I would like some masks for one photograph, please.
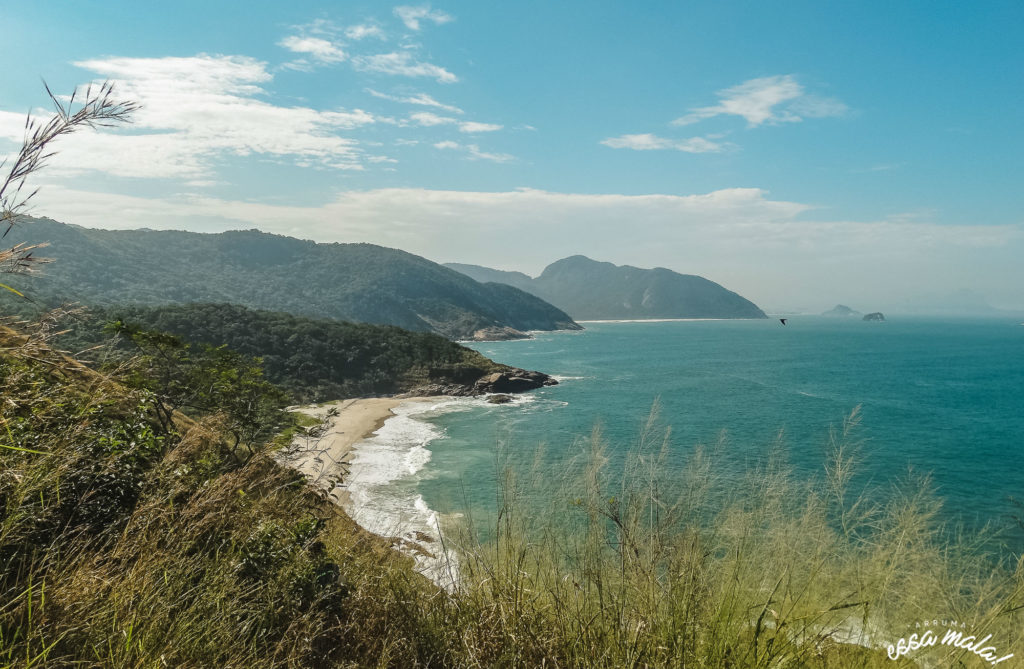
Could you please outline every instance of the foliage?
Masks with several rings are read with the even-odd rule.
[[[0,359],[0,507],[0,666],[310,666],[333,653],[325,637],[340,625],[346,591],[335,559],[316,538],[340,519],[306,491],[300,479],[261,457],[242,463],[230,453],[232,436],[222,433],[222,421],[211,419],[200,425],[176,416],[179,434],[163,434],[150,393],[112,384],[102,376],[77,369],[73,362],[13,357],[10,352],[26,340],[0,329],[0,342],[6,352]]]
[[[434,334],[413,332],[396,327],[302,318],[287,314],[252,310],[235,305],[219,304],[196,304],[153,308],[127,307],[94,310],[91,319],[70,326],[72,330],[60,339],[61,346],[79,351],[102,344],[99,323],[115,320],[171,334],[201,347],[206,345],[223,346],[242,355],[259,359],[268,380],[286,390],[293,402],[316,402],[348,397],[403,392],[428,383],[453,384],[471,383],[485,374],[504,369],[476,352]],[[163,356],[176,356],[175,350],[165,341]],[[108,354],[104,348],[90,354],[97,360]]]
[[[222,429],[233,437],[232,452],[243,446],[251,454],[256,446],[265,442],[284,426],[285,393],[264,379],[260,359],[250,359],[223,346],[202,345],[196,349],[175,336],[162,332],[146,330],[115,320],[107,326],[107,331],[120,335],[133,343],[143,354],[126,380],[133,386],[153,393],[156,414],[165,432],[171,432],[175,411],[182,411],[189,415],[220,415],[223,419]]]
[[[466,276],[409,253],[368,244],[322,244],[250,230],[210,234],[175,231],[133,230],[92,230],[37,218],[25,231],[50,244],[48,253],[58,260],[32,288],[36,300],[44,302],[53,296],[91,306],[172,304],[225,302],[309,317],[398,326],[409,330],[435,332],[454,339],[470,337],[479,328],[507,326],[520,330],[547,330],[576,326],[566,314],[533,295],[518,290],[479,284]]]

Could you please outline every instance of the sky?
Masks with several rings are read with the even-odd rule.
[[[706,276],[773,312],[818,312],[841,302],[864,312],[973,302],[1024,311],[1024,47],[1024,2],[650,2],[570,1],[382,3],[332,1],[139,3],[109,0],[0,2],[5,34],[0,53],[0,154],[12,155],[21,143],[27,113],[44,119],[51,111],[42,81],[60,95],[92,82],[113,81],[118,95],[141,105],[131,125],[68,135],[32,185],[40,187],[31,214],[89,227],[179,229],[207,232],[251,228],[324,242],[370,242],[406,250],[439,262],[465,262],[536,275],[549,263],[569,255]]]

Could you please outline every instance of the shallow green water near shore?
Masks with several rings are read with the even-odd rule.
[[[698,443],[712,444],[725,434],[731,462],[739,469],[763,456],[782,430],[791,465],[802,475],[821,476],[830,426],[840,426],[845,415],[860,404],[864,418],[856,435],[864,441],[865,459],[854,486],[889,486],[913,471],[932,474],[948,520],[1013,526],[1016,509],[1009,498],[1024,498],[1024,328],[1012,319],[968,320],[894,319],[884,323],[796,316],[784,327],[777,320],[620,323],[589,323],[582,333],[539,334],[535,340],[474,344],[475,348],[496,361],[555,374],[562,382],[513,405],[486,405],[478,401],[451,405],[425,417],[443,435],[428,442],[429,460],[405,486],[413,486],[431,509],[444,513],[494,507],[498,444],[516,457],[530,458],[540,443],[553,458],[574,453],[597,422],[602,425],[613,461],[631,446],[654,400],[660,401],[662,422],[672,427],[672,457],[684,460]]]

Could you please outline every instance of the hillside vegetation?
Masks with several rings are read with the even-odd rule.
[[[371,601],[398,631],[409,623],[397,601],[430,597],[431,588],[411,574],[403,559],[379,540],[359,531],[339,510],[315,496],[299,476],[280,467],[258,447],[253,451],[235,449],[221,412],[201,412],[192,420],[176,413],[170,426],[157,417],[153,392],[124,385],[53,352],[39,336],[0,329],[0,510],[0,667],[156,667],[312,667],[370,663],[386,651],[389,635],[380,632],[360,601]]]
[[[566,311],[576,320],[654,319],[669,318],[766,318],[765,313],[752,302],[712,281],[699,276],[681,274],[664,268],[646,269],[597,261],[578,255],[553,262],[535,279],[518,272],[500,271],[474,265],[454,264],[445,265],[479,281],[504,283],[535,295]]]
[[[113,358],[120,359],[136,350],[123,339],[112,341],[103,325],[120,320],[128,325],[173,334],[195,345],[223,346],[239,354],[260,359],[266,378],[286,391],[292,403],[322,402],[342,398],[405,392],[431,384],[472,384],[485,375],[510,369],[437,334],[408,331],[397,327],[305,318],[283,313],[254,310],[230,304],[195,304],[159,307],[116,307],[93,309],[83,319],[69,324],[70,331],[57,340],[64,349],[80,351],[93,360],[111,362],[108,348],[90,349],[111,342],[115,348]]]
[[[453,339],[470,339],[481,330],[504,331],[506,336],[530,330],[579,329],[568,315],[533,295],[504,286],[483,285],[455,271],[406,252],[368,244],[322,244],[250,230],[210,234],[176,231],[130,230],[115,231],[80,228],[48,219],[22,219],[18,236],[30,243],[49,243],[44,253],[57,261],[31,280],[12,278],[12,285],[45,301],[50,296],[87,305],[229,303],[319,318],[399,326],[410,330],[434,332]]]

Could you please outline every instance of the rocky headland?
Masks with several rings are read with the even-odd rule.
[[[547,386],[557,385],[558,381],[549,375],[541,372],[509,367],[500,371],[492,372],[471,381],[459,382],[430,383],[415,388],[398,397],[414,397],[444,395],[466,397],[486,395],[495,393],[505,395],[525,392]]]

